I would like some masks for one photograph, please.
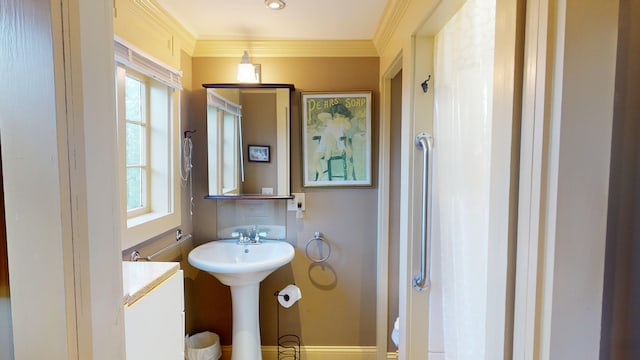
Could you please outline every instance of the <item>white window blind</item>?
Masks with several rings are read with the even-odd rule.
[[[153,78],[162,83],[170,87],[178,90],[182,90],[181,80],[182,72],[174,69],[146,55],[120,40],[116,38],[114,46],[115,61],[125,66],[133,69]]]
[[[223,97],[212,91],[207,91],[207,104],[215,107],[219,109],[237,116],[241,116],[242,106],[234,103],[228,100]]]

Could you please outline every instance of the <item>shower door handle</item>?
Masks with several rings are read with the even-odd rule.
[[[418,291],[423,291],[429,288],[431,281],[430,277],[431,257],[431,229],[432,207],[432,158],[433,137],[429,134],[425,132],[421,132],[416,137],[415,142],[417,149],[423,152],[422,200],[421,243],[421,250],[420,273],[414,276],[413,283],[413,287]]]

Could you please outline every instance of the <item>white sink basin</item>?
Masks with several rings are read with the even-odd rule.
[[[240,245],[236,239],[214,241],[198,246],[189,253],[188,260],[191,265],[214,276],[224,284],[230,286],[232,300],[233,322],[232,349],[231,360],[262,360],[259,324],[259,283],[275,270],[291,261],[294,256],[294,247],[285,241],[269,240],[262,240],[261,244],[249,245]]]
[[[189,253],[188,260],[190,264],[199,269],[207,272],[218,278],[224,285],[235,286],[260,282],[275,270],[291,261],[294,256],[294,247],[287,242],[275,240],[262,240],[260,244],[254,245],[239,245],[237,239],[227,239],[214,241],[198,246]]]

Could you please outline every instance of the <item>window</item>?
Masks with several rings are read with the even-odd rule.
[[[238,178],[240,157],[239,156],[239,137],[237,116],[224,112],[222,113],[223,121],[221,122],[222,130],[222,139],[218,139],[223,143],[222,149],[223,167],[222,171],[223,175],[223,180],[222,185],[224,194],[239,194],[239,183]]]
[[[209,166],[209,194],[241,194],[240,185],[243,180],[242,148],[240,132],[241,128],[241,106],[227,100],[212,91],[207,90],[207,130]]]
[[[175,78],[165,79],[158,75],[157,70],[163,67],[122,44],[116,42],[116,91],[118,136],[121,164],[121,192],[123,232],[123,248],[127,248],[180,226],[180,202],[178,158],[179,152],[178,108],[179,98],[179,89],[174,85]]]
[[[147,179],[149,178],[148,155],[147,147],[149,134],[146,108],[147,100],[147,85],[145,81],[128,74],[125,77],[125,138],[126,192],[127,218],[149,212],[148,185]]]

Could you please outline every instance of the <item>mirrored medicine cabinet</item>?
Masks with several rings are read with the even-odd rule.
[[[291,199],[290,188],[290,119],[291,97],[295,86],[288,84],[202,84],[206,90],[207,108],[208,194],[205,198],[212,199]]]

